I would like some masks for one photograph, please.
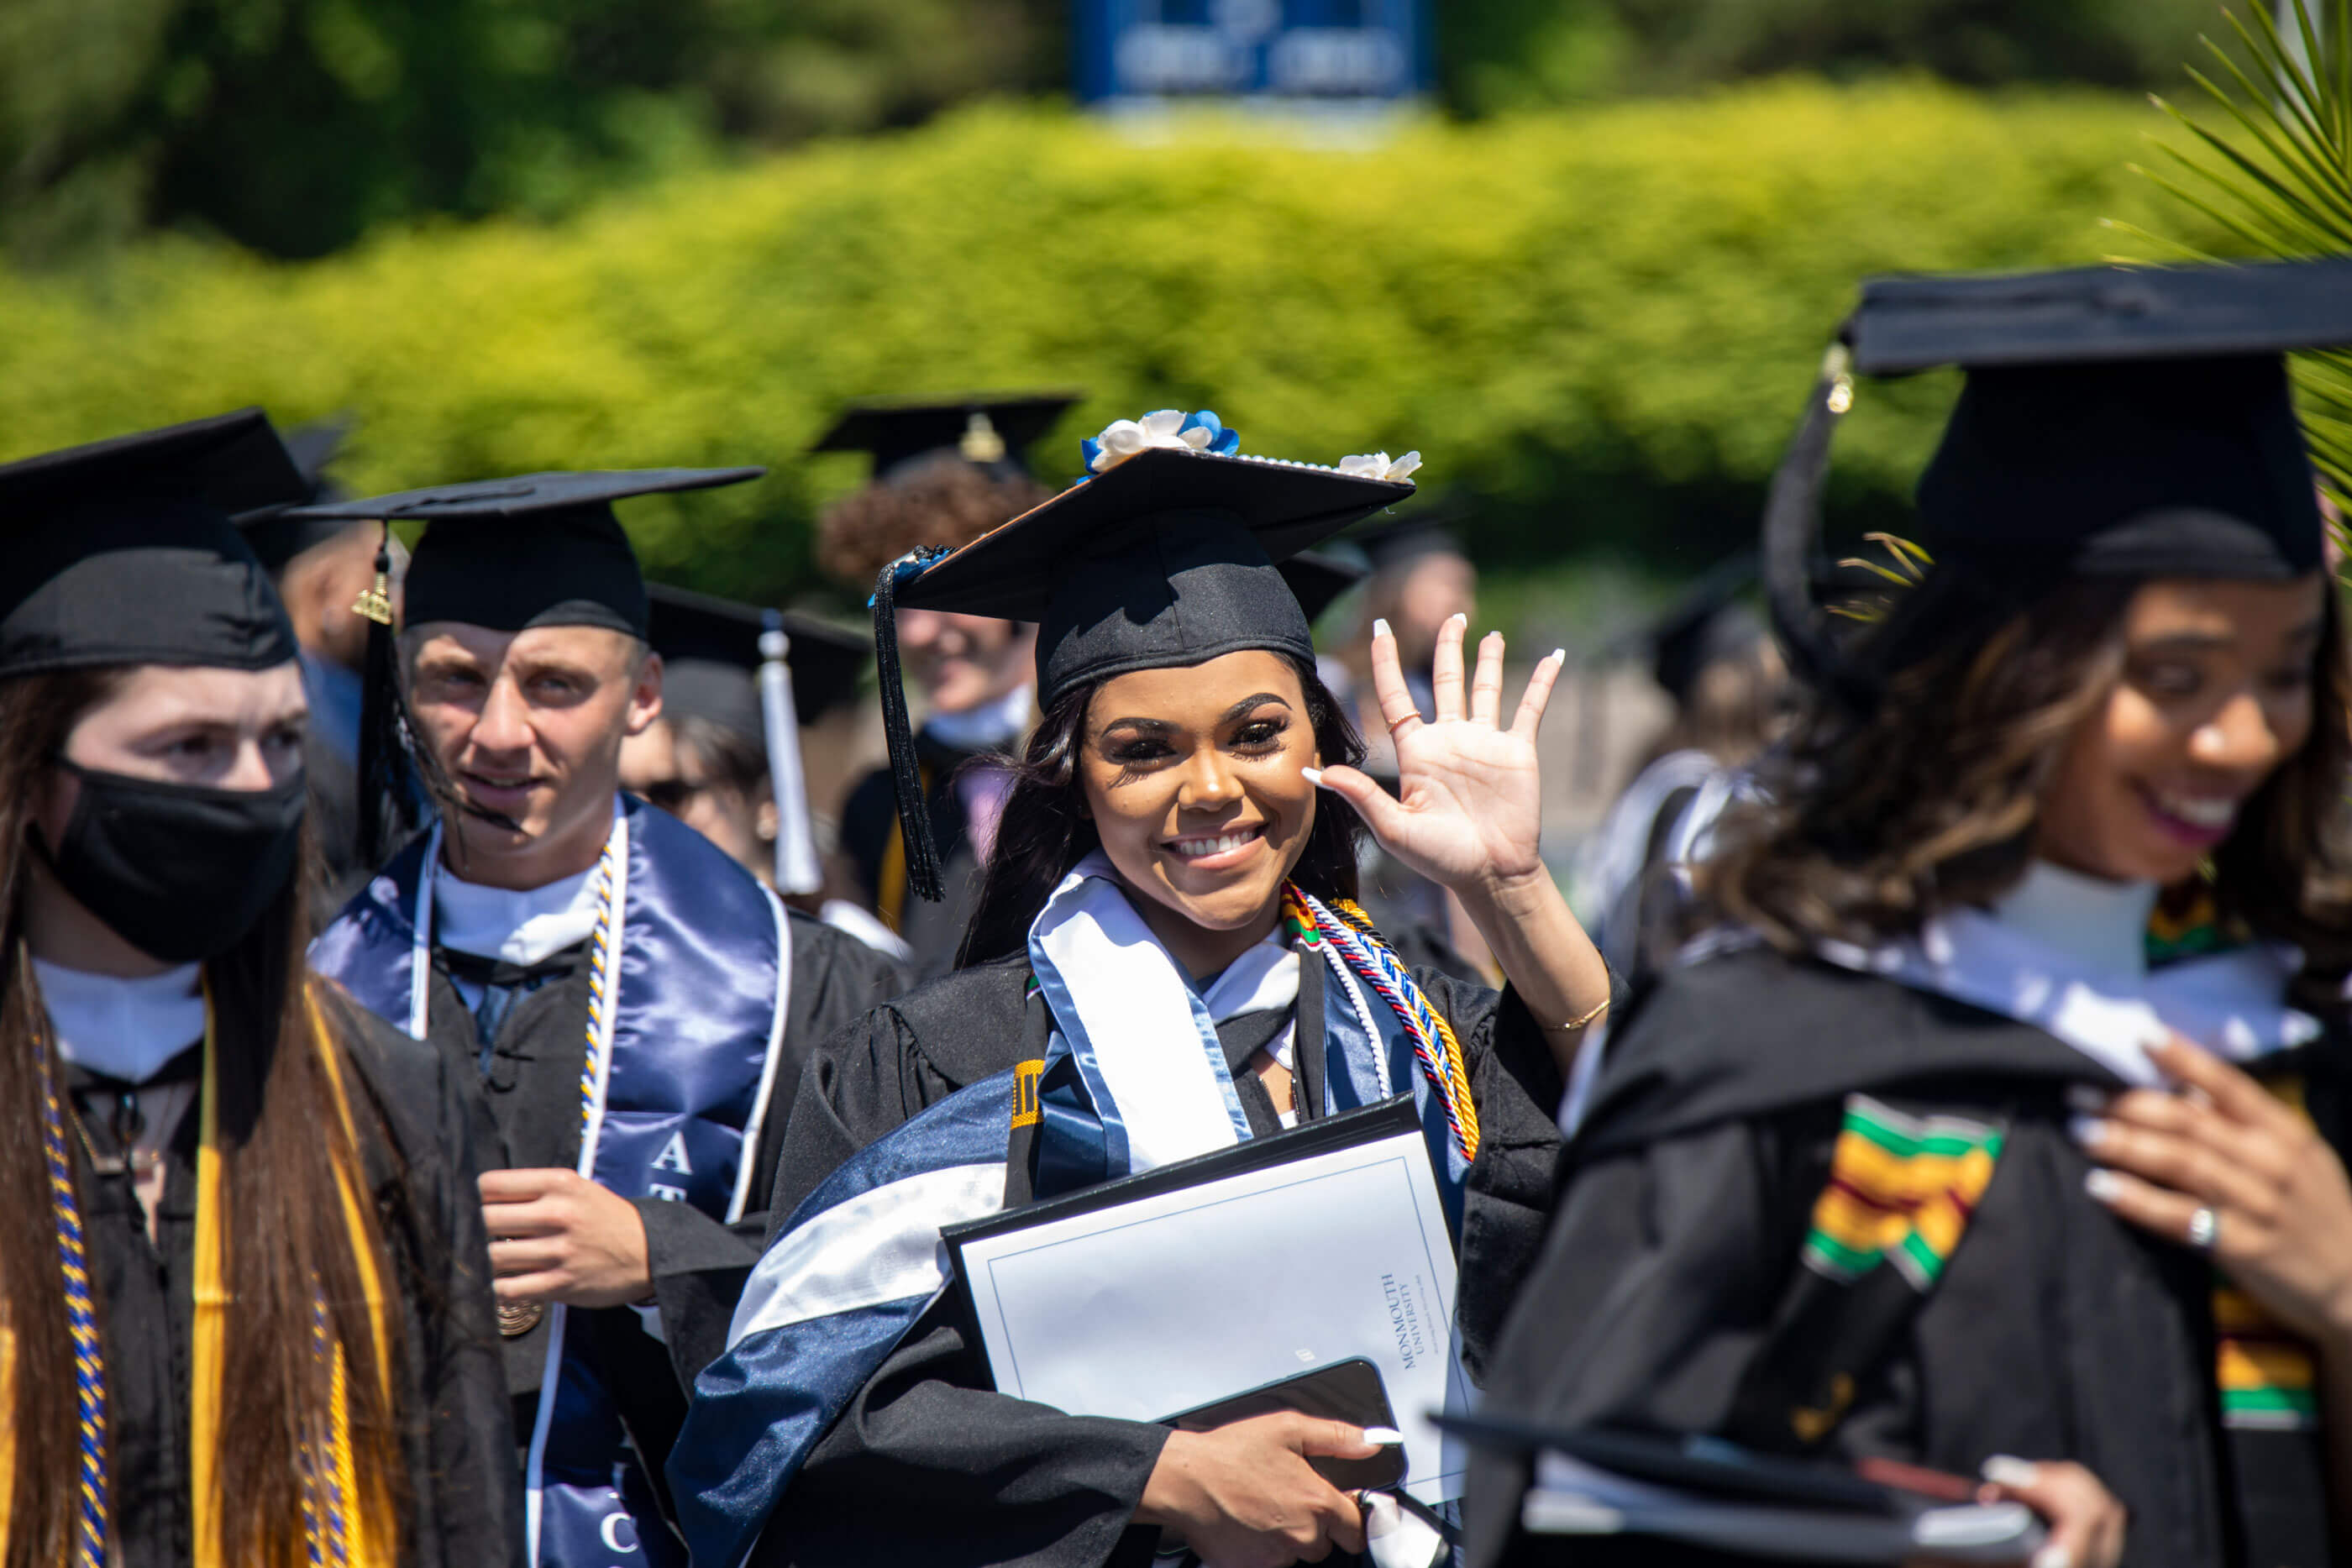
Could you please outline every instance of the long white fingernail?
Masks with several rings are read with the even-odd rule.
[[[1464,623],[1466,627],[1467,618],[1466,612],[1458,612],[1449,618],[1451,621]]]
[[[1381,1447],[1401,1445],[1404,1440],[1403,1434],[1400,1430],[1391,1427],[1369,1427],[1363,1429],[1363,1439],[1368,1443]]]
[[[1556,648],[1549,656],[1552,660],[1564,664],[1567,655],[1565,648]]]
[[[1373,623],[1372,635],[1376,638],[1391,636],[1392,632],[1385,619],[1376,618]]]
[[[2030,1568],[2074,1568],[2072,1554],[2065,1545],[2051,1542],[2042,1547],[2032,1559]]]
[[[2095,1147],[2107,1138],[2111,1124],[2099,1117],[2077,1114],[2069,1117],[2067,1124],[2069,1133],[2075,1142],[2085,1147]]]
[[[1313,787],[1323,787],[1323,770],[1318,768],[1307,767],[1301,768],[1301,777]]]
[[[2115,1097],[2111,1092],[2085,1082],[2071,1085],[2065,1092],[2064,1100],[2074,1110],[2093,1113],[2103,1113],[2108,1107]]]
[[[2012,1456],[1996,1454],[1986,1458],[1979,1469],[1983,1479],[1995,1484],[2017,1488],[2026,1488],[2034,1485],[2039,1478],[2039,1465]]]
[[[2088,1195],[2104,1203],[2112,1202],[2123,1194],[2122,1179],[2114,1172],[2102,1168],[2095,1168],[2087,1173],[2084,1181],[2084,1188]]]

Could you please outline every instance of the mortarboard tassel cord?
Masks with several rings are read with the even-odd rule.
[[[391,533],[388,520],[383,526],[372,586],[352,608],[369,622],[362,675],[362,710],[357,767],[359,848],[368,867],[380,866],[405,837],[422,824],[420,792],[437,805],[463,803],[432,750],[419,742],[402,692],[390,595]],[[514,825],[509,819],[466,808],[470,813],[508,828]]]
[[[1811,594],[1812,559],[1820,531],[1820,503],[1835,426],[1853,402],[1850,351],[1842,341],[1829,349],[1808,402],[1805,417],[1771,483],[1761,528],[1764,585],[1772,626],[1793,673],[1809,686],[1832,694],[1852,707],[1865,710],[1873,700],[1869,682],[1841,653]]]
[[[933,549],[917,552],[884,566],[877,576],[873,601],[877,675],[896,803],[905,854],[908,888],[919,897],[937,904],[943,896],[939,855],[922,786],[902,684],[896,626],[895,596],[902,571],[910,579],[947,551]]]

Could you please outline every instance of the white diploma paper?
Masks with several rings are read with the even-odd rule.
[[[1462,1450],[1426,1419],[1433,1409],[1468,1409],[1471,1396],[1452,1342],[1457,1270],[1423,1135],[1415,1131],[964,1243],[963,1264],[998,1389],[1074,1414],[1155,1421],[1340,1361],[1361,1356],[1377,1367],[1405,1440],[1406,1491],[1431,1505],[1458,1497],[1466,1471]]]

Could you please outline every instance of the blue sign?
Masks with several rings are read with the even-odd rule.
[[[1244,98],[1329,102],[1403,98],[1427,89],[1431,78],[1426,0],[1079,0],[1075,12],[1079,96],[1086,102]]]

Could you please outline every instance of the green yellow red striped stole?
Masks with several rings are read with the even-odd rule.
[[[1910,1116],[1861,1093],[1847,1096],[1827,1183],[1816,1202],[1801,1257],[1808,1270],[1836,1284],[1853,1283],[1884,1261],[1923,1294],[1934,1286],[1990,1180],[2002,1146],[2002,1132],[1991,1124],[1947,1115]]]
[[[2224,1427],[2239,1429],[2314,1431],[2320,1426],[2316,1383],[2316,1354],[2310,1344],[2288,1330],[2215,1270],[2212,1307],[2216,1337],[2217,1375]],[[2265,1088],[2308,1124],[2301,1077],[2284,1075],[2264,1082]]]

